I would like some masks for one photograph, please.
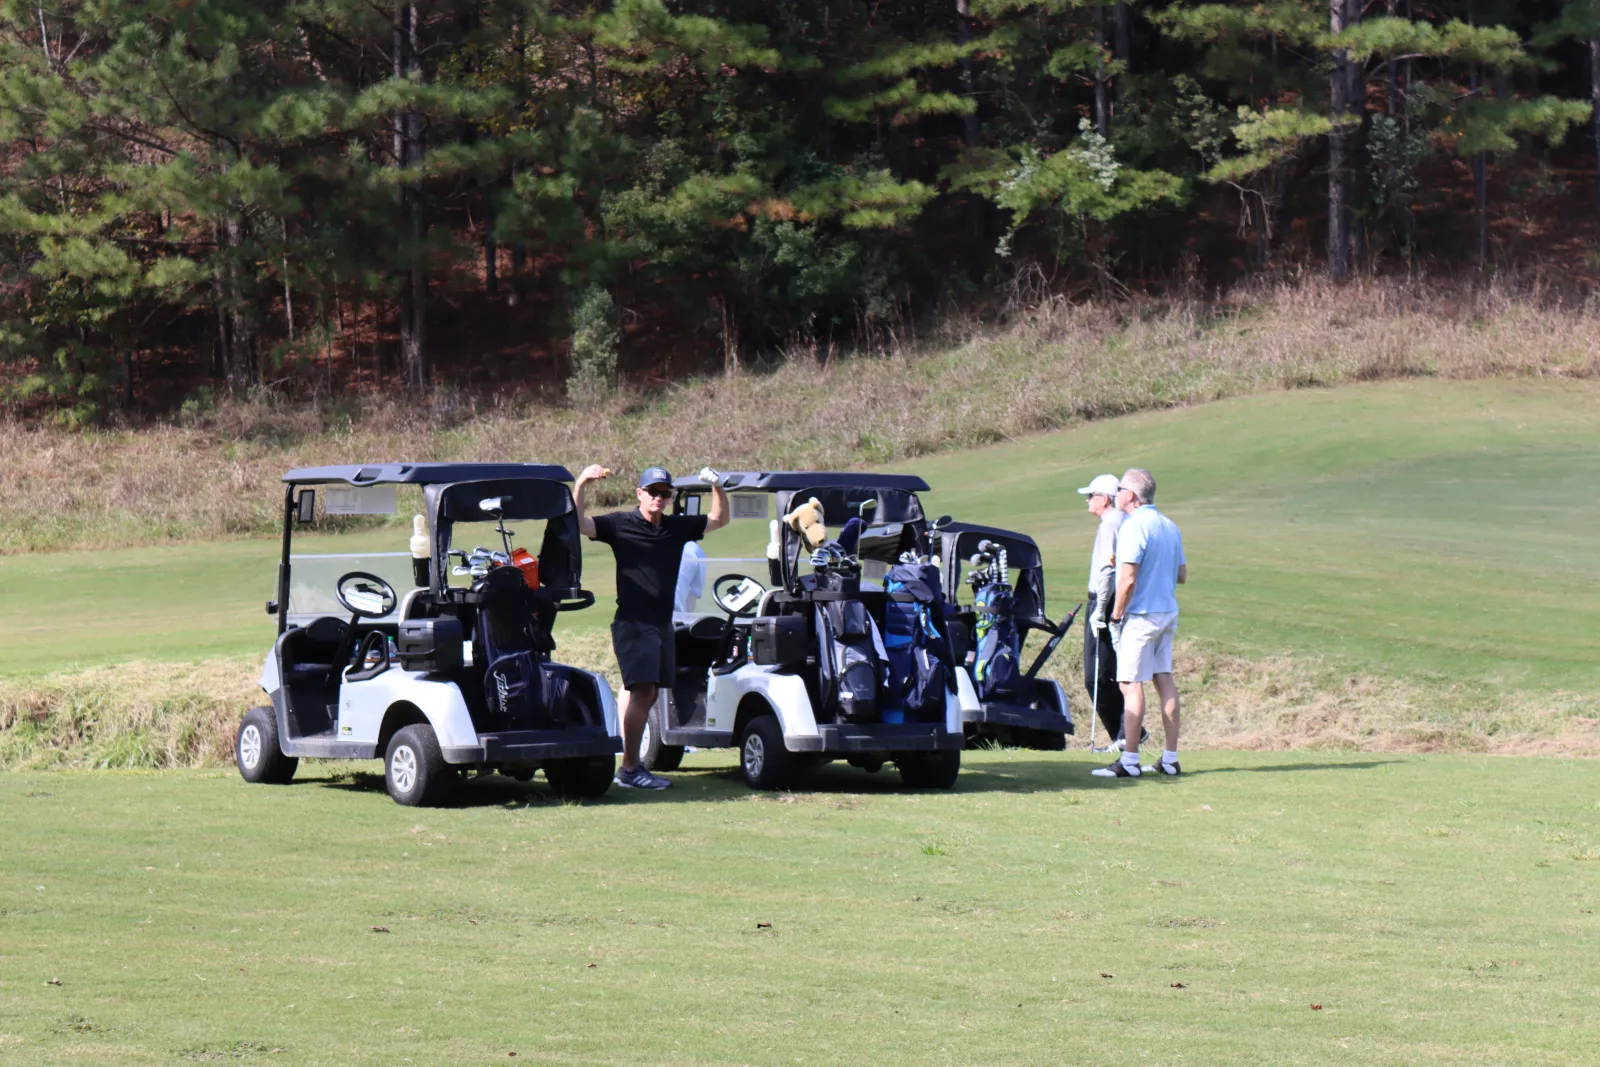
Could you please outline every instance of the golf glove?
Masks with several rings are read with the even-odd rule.
[[[703,483],[709,485],[721,485],[723,480],[722,474],[709,466],[705,466],[698,472],[698,479]]]

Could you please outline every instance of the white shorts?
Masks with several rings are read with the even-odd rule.
[[[1117,655],[1117,682],[1122,683],[1145,682],[1151,680],[1154,674],[1172,673],[1172,646],[1178,620],[1178,612],[1160,612],[1156,613],[1126,615],[1120,628],[1112,627]]]

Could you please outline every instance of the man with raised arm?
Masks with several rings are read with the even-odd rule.
[[[665,508],[674,495],[671,473],[660,467],[648,467],[638,480],[636,509],[592,516],[587,512],[586,489],[590,483],[610,476],[610,469],[594,463],[583,470],[576,480],[574,496],[580,532],[611,547],[616,561],[617,611],[610,630],[627,697],[622,711],[623,757],[615,782],[627,788],[665,789],[672,783],[646,769],[640,761],[640,746],[649,711],[661,686],[671,687],[675,677],[675,641],[672,622],[676,584],[684,545],[726,525],[731,517],[728,498],[715,471],[705,467],[699,475],[711,486],[712,501],[709,515],[668,515]]]
[[[1173,678],[1172,649],[1178,618],[1176,587],[1188,579],[1180,529],[1154,507],[1155,480],[1147,470],[1132,468],[1124,473],[1117,488],[1116,506],[1127,515],[1116,538],[1117,583],[1110,621],[1117,640],[1117,679],[1124,695],[1124,751],[1116,762],[1092,772],[1096,776],[1130,778],[1157,772],[1170,776],[1178,775],[1179,700]],[[1160,698],[1165,736],[1165,750],[1151,766],[1141,767],[1138,750],[1145,708],[1144,684],[1151,680]]]

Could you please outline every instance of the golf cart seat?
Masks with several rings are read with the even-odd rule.
[[[302,629],[299,639],[293,643],[293,663],[288,667],[286,680],[291,684],[310,682],[323,683],[329,681],[339,660],[341,650],[346,648],[350,634],[348,621],[332,616],[321,616]],[[350,653],[346,652],[343,657],[348,660]]]

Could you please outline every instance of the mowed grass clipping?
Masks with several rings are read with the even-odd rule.
[[[1105,782],[1088,777],[1088,757],[973,753],[955,793],[903,793],[893,775],[829,769],[809,792],[753,795],[734,779],[730,756],[692,756],[672,791],[568,807],[501,780],[473,783],[463,807],[421,811],[394,806],[366,769],[324,765],[292,787],[248,786],[230,772],[19,774],[0,777],[0,917],[0,1060],[28,1065],[223,1062],[323,1065],[542,1063],[629,1064],[1571,1064],[1589,1061],[1599,1040],[1592,947],[1600,933],[1600,789],[1588,764],[1465,757],[1191,754],[1179,781]]]

